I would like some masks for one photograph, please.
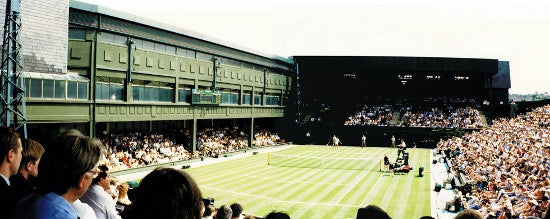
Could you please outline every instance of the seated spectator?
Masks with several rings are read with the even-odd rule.
[[[265,219],[290,219],[290,217],[287,213],[281,212],[271,211],[273,212],[271,212],[267,215],[266,215]]]
[[[103,145],[99,140],[86,137],[76,130],[71,130],[59,135],[45,151],[40,161],[37,192],[18,203],[14,213],[14,218],[77,218],[78,216],[71,204],[77,200],[85,193],[92,182],[92,179],[97,176],[97,165],[103,149]]]
[[[205,209],[202,219],[213,219],[215,216],[217,212],[217,209],[212,205],[208,205],[204,207],[206,208]]]
[[[79,200],[75,200],[71,205],[75,210],[75,211],[77,214],[79,219],[97,219],[97,218],[93,209],[87,204],[83,203]]]
[[[218,219],[231,219],[232,215],[232,211],[231,207],[230,207],[226,205],[221,205],[217,210],[216,216],[213,218]]]
[[[173,136],[180,135],[184,131],[176,131],[176,132],[167,130],[164,134],[154,133],[154,132],[145,134],[140,132],[122,133],[105,133],[100,139],[107,145],[108,151],[106,158],[108,167],[113,171],[144,166],[154,164],[170,162],[199,157],[199,153],[192,154],[184,147],[184,142],[178,143]]]
[[[242,215],[243,207],[238,203],[234,203],[230,205],[231,211],[232,209],[232,214],[231,219],[241,219],[245,216]]]
[[[389,219],[391,218],[384,210],[379,207],[375,205],[369,205],[364,208],[361,208],[358,210],[356,218],[359,219],[368,219],[372,218],[383,219]]]
[[[201,218],[204,208],[201,192],[195,181],[186,173],[180,170],[169,168],[157,168],[142,179],[139,187],[134,188],[133,195],[131,198],[132,204],[124,209],[122,213],[122,218],[129,219],[144,218],[142,219],[157,218],[180,218],[197,219]]]
[[[90,188],[86,192],[79,200],[87,204],[94,210],[95,214],[98,219],[108,218],[120,218],[117,213],[116,208],[115,202],[109,193],[107,192],[111,183],[110,175],[108,171],[108,166],[102,165],[98,167],[99,171],[98,176],[93,179]]]
[[[263,129],[254,134],[254,146],[269,146],[276,145],[280,140],[280,138],[277,133],[271,133],[270,131]]]
[[[129,187],[127,183],[120,183],[117,187],[118,192],[118,196],[117,205],[127,206],[131,204],[131,202],[128,197],[127,192],[128,194]]]
[[[457,219],[484,219],[484,217],[477,211],[471,209],[467,209],[462,211],[454,218]]]
[[[41,157],[44,152],[44,147],[39,143],[31,139],[24,139],[23,144],[22,158],[18,173],[14,176],[10,177],[10,182],[13,183],[12,186],[14,192],[15,198],[18,202],[29,195],[33,193],[36,189],[36,185],[34,185],[34,181],[38,174],[38,167]]]

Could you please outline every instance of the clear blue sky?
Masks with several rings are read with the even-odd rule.
[[[418,56],[441,57],[491,58],[510,62],[512,86],[509,93],[519,93],[550,92],[550,1],[489,1],[471,0],[447,2],[422,0],[416,1],[401,0],[395,1],[365,0],[341,1],[313,0],[203,0],[199,1],[193,0],[81,0],[176,26],[258,51],[279,55],[285,57],[296,55],[349,55],[372,56]]]

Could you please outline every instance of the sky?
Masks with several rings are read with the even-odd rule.
[[[550,92],[550,1],[538,1],[526,0],[518,1],[502,0],[498,1],[466,0],[456,1],[408,0],[251,0],[105,0],[79,0],[86,2],[125,12],[185,29],[260,52],[287,57],[300,55],[393,56],[486,58],[510,61],[511,81],[510,94],[521,94]]]

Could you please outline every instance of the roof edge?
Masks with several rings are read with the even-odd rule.
[[[89,12],[102,14],[149,26],[163,30],[187,36],[218,45],[229,48],[242,51],[248,53],[266,58],[272,59],[284,62],[288,64],[295,64],[292,58],[286,58],[273,54],[266,53],[255,50],[213,37],[208,36],[176,26],[171,25],[125,12],[109,8],[102,6],[74,0],[70,0],[69,7]]]

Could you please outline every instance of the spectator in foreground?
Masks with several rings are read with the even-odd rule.
[[[462,211],[454,218],[457,219],[481,219],[485,218],[477,211],[472,209],[467,209]]]
[[[128,195],[129,188],[128,184],[123,182],[124,183],[119,184],[116,188],[118,191],[118,198],[117,203],[118,205],[127,206],[131,204],[131,202],[129,199],[127,193]]]
[[[231,211],[232,209],[232,214],[231,219],[241,219],[245,216],[242,215],[243,207],[238,203],[234,203],[230,205]]]
[[[381,208],[375,205],[369,205],[364,208],[362,208],[358,209],[357,215],[356,218],[359,219],[368,219],[372,218],[383,219],[391,219],[391,217]]]
[[[90,138],[82,134],[76,130],[70,130],[58,136],[46,150],[42,157],[38,168],[39,172],[37,192],[18,203],[14,212],[14,218],[78,218],[77,211],[70,205],[77,200],[85,193],[92,182],[92,179],[97,176],[97,165],[103,149],[103,145],[99,140]]]
[[[21,140],[17,132],[8,127],[0,127],[0,177],[3,179],[0,179],[0,216],[5,217],[10,214],[12,210],[16,203],[12,188],[9,178],[12,176],[17,174],[21,160],[22,156],[22,147]]]
[[[231,207],[230,207],[226,205],[223,205],[219,207],[216,214],[215,219],[231,219],[232,215],[232,211]]]
[[[107,166],[101,165],[99,168],[99,172],[97,177],[92,180],[92,185],[80,199],[84,203],[88,204],[94,210],[95,214],[98,219],[103,219],[120,218],[116,210],[115,206],[115,202],[107,191],[111,188],[109,188],[111,181]]]
[[[277,212],[273,211],[269,213],[265,218],[266,219],[290,219],[290,216],[287,214],[283,212]]]
[[[33,193],[36,189],[34,181],[38,174],[38,167],[40,159],[44,152],[44,147],[39,143],[33,140],[29,139],[25,139],[22,144],[23,148],[21,164],[18,173],[14,176],[10,177],[10,182],[13,182],[12,186],[16,202],[16,203]]]
[[[157,168],[142,179],[140,186],[134,189],[133,194],[130,198],[132,204],[125,208],[122,214],[122,218],[129,219],[141,218],[145,219],[154,218],[175,218],[200,219],[204,210],[201,191],[195,181],[186,173],[180,170],[169,168]]]

